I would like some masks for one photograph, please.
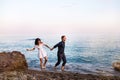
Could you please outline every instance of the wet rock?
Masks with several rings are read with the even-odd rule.
[[[68,72],[55,72],[41,71],[31,70],[27,69],[27,70],[10,71],[1,72],[0,75],[0,80],[120,80],[120,77],[118,76],[103,76],[99,75],[85,74],[79,74]]]
[[[14,52],[0,52],[0,71],[7,71],[12,70],[23,69],[27,69],[28,67],[25,57],[22,53],[17,51],[12,51]]]
[[[27,74],[26,74],[22,71],[6,71],[1,73],[0,74],[0,80],[28,80]]]
[[[115,70],[120,71],[120,62],[114,62],[112,65]]]

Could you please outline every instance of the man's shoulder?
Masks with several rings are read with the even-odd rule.
[[[60,41],[59,44],[60,44],[64,42]]]
[[[62,43],[62,41],[58,42],[61,43]]]

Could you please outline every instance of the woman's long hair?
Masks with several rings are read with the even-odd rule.
[[[35,41],[35,45],[39,45],[39,41],[41,41],[41,39],[40,38],[36,38]]]

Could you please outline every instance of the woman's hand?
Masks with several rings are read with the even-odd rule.
[[[49,49],[52,51],[54,48]]]
[[[26,51],[29,51],[29,49],[26,49]]]
[[[28,51],[32,51],[36,49],[34,48],[30,49],[25,49]]]

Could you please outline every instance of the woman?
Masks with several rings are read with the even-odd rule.
[[[46,68],[46,64],[48,60],[46,51],[43,49],[43,46],[45,46],[50,49],[52,49],[47,45],[45,44],[38,38],[35,39],[35,44],[34,48],[30,49],[27,49],[27,51],[31,51],[35,50],[36,47],[38,50],[38,56],[40,60],[40,68],[43,69],[41,68]],[[45,59],[43,64],[43,57]]]

